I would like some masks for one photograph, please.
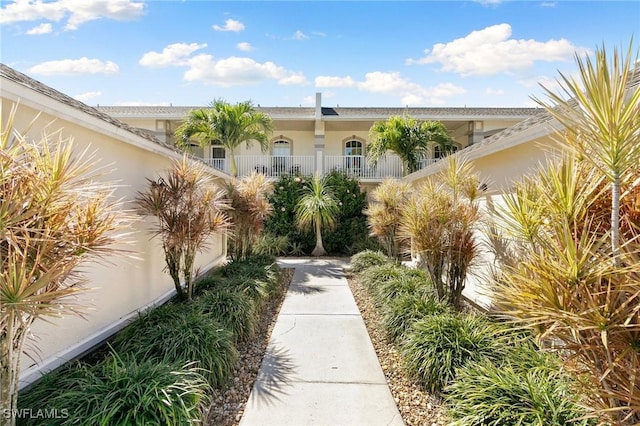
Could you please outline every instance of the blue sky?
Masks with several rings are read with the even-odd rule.
[[[640,1],[358,1],[281,1],[234,1],[48,0],[2,0],[0,12],[1,62],[90,105],[206,105],[218,97],[231,102],[250,100],[263,106],[313,106],[316,92],[322,92],[324,106],[534,106],[531,96],[541,96],[539,82],[552,89],[559,71],[570,76],[575,72],[574,54],[586,55],[601,46],[626,49],[632,37],[640,46]]]

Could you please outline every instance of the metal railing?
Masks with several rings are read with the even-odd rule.
[[[282,175],[313,175],[316,169],[314,156],[285,156],[263,155],[242,155],[235,157],[238,177],[246,176],[253,172],[261,173],[269,177],[278,177]],[[389,154],[380,159],[375,167],[371,163],[365,156],[324,156],[324,173],[326,174],[334,170],[343,172],[352,177],[360,179],[368,179],[381,180],[387,177],[402,178],[402,162],[398,156]],[[230,174],[230,164],[229,159],[210,158],[205,160],[210,166]],[[440,160],[429,158],[421,160],[419,169],[422,169]]]
[[[365,156],[325,156],[325,163],[324,172],[328,173],[334,170],[343,172],[352,177],[362,179],[382,179],[387,177],[402,178],[402,163],[399,157],[392,155],[387,155],[379,160],[375,168]]]

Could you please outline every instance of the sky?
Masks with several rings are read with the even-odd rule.
[[[532,97],[544,98],[543,86],[555,91],[559,75],[576,75],[576,57],[592,56],[596,49],[627,51],[632,38],[636,53],[640,35],[640,1],[518,1],[496,0],[468,1],[228,1],[57,0],[0,0],[0,62],[89,105],[140,106],[205,106],[219,98],[233,103],[247,100],[262,106],[314,106],[316,92],[322,92],[322,106],[365,107],[527,107],[536,105]]]

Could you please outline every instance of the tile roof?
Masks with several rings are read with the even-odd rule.
[[[83,112],[135,135],[172,150],[181,153],[178,149],[169,144],[163,142],[151,135],[145,132],[118,120],[107,114],[85,104],[46,85],[4,64],[0,63],[0,76],[64,104]]]
[[[344,107],[321,107],[323,118],[330,120],[372,120],[385,119],[393,115],[402,115],[407,114],[418,119],[459,120],[509,119],[526,119],[541,112],[542,108],[403,108],[360,107],[356,108]],[[115,117],[130,118],[149,118],[173,120],[178,120],[185,116],[189,111],[195,109],[206,108],[206,106],[97,106],[96,109]],[[266,113],[276,120],[315,120],[315,108],[301,107],[256,107],[257,110]]]

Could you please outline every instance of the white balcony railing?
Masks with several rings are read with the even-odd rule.
[[[386,155],[380,159],[375,167],[369,162],[365,156],[325,156],[325,173],[335,170],[343,172],[356,178],[365,179],[382,179],[386,177],[398,178],[402,177],[402,163],[399,157],[392,155]]]
[[[255,171],[264,174],[268,177],[277,177],[288,174],[313,175],[316,169],[314,156],[302,156],[243,155],[234,157],[239,177],[243,177]],[[324,156],[324,174],[328,173],[334,170],[341,171],[355,178],[380,180],[389,177],[402,178],[402,161],[396,155],[390,154],[380,158],[375,168],[365,156]],[[205,159],[204,161],[215,168],[230,174],[230,166],[229,159]],[[438,159],[423,159],[420,163],[420,170],[438,161]]]
[[[285,156],[263,155],[243,155],[239,156],[235,156],[235,160],[238,177],[246,176],[253,172],[263,173],[268,177],[277,177],[288,174],[297,175],[312,175],[315,171],[315,156]],[[214,168],[230,173],[230,163],[229,159],[206,159],[205,161]]]

